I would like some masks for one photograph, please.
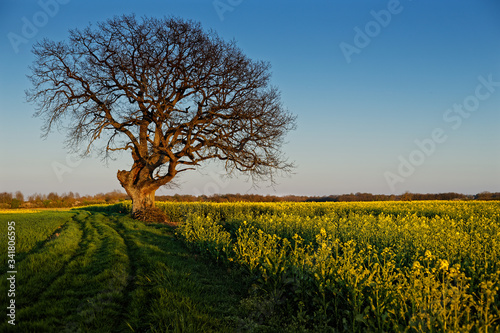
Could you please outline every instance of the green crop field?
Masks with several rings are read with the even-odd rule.
[[[16,245],[15,262],[15,287],[16,327],[7,324],[8,316],[1,322],[0,331],[41,332],[306,332],[495,332],[500,330],[500,202],[431,201],[423,202],[320,203],[157,203],[176,225],[146,224],[132,219],[126,214],[130,207],[129,203],[107,206],[96,206],[66,211],[49,211],[0,215],[1,232],[7,240],[9,222],[14,220]],[[8,260],[7,241],[0,250],[2,271],[2,300],[7,294]]]

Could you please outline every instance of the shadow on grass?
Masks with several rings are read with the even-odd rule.
[[[80,207],[76,207],[71,209],[73,211],[87,211],[93,213],[99,213],[110,214],[114,213],[124,215],[130,215],[130,206],[125,203],[116,203],[118,204],[114,204],[106,205],[108,204],[100,205],[93,205]]]
[[[129,287],[127,325],[137,331],[148,330],[162,332],[166,331],[193,332],[234,332],[238,323],[238,310],[240,301],[246,294],[248,287],[241,274],[216,265],[190,252],[173,235],[171,226],[160,224],[152,224],[146,225],[130,218],[112,215],[116,229],[124,239],[131,264],[131,271],[134,275],[132,283]]]

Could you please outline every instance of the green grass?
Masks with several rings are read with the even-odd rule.
[[[0,214],[0,234],[3,240],[7,237],[7,221],[15,221],[16,245],[17,262],[21,260],[31,251],[36,251],[36,249],[43,246],[54,234],[59,233],[61,228],[68,222],[75,213],[73,212],[60,212],[56,213],[47,211],[38,213],[14,213]],[[3,245],[0,249],[0,267],[6,264],[7,255],[7,247]]]
[[[47,212],[31,214],[0,215],[0,223],[4,229],[8,221],[16,221],[17,246],[20,250],[16,259],[16,327],[7,324],[7,318],[0,323],[0,331],[35,332],[234,332],[240,324],[239,303],[248,288],[242,281],[240,273],[212,264],[190,252],[174,237],[170,228],[163,225],[145,225],[121,214],[96,211],[75,210],[70,212]],[[6,298],[6,274],[2,274],[1,300]],[[6,251],[2,249],[2,272],[8,271],[5,263]]]

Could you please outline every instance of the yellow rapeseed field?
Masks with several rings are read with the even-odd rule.
[[[278,320],[296,330],[307,329],[392,332],[408,331],[461,331],[494,332],[500,329],[500,300],[498,294],[500,283],[500,202],[456,201],[429,201],[423,202],[293,203],[162,203],[158,205],[175,220],[183,221],[177,233],[188,246],[224,264],[242,266],[255,276],[251,297],[246,304],[250,311],[269,321]]]

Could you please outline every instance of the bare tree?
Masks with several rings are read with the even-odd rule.
[[[15,196],[15,198],[21,202],[21,203],[24,202],[24,196],[22,192],[20,191],[16,191]]]
[[[130,150],[133,161],[132,169],[118,171],[117,178],[133,201],[133,213],[154,206],[155,190],[169,184],[178,174],[193,169],[205,160],[220,160],[230,176],[236,171],[246,173],[254,180],[272,180],[276,172],[289,172],[293,166],[283,156],[280,150],[285,136],[295,125],[295,117],[283,108],[278,89],[270,85],[270,64],[251,60],[232,42],[223,41],[216,33],[204,31],[199,23],[175,18],[144,18],[138,21],[134,15],[117,17],[81,30],[71,30],[68,41],[55,42],[46,39],[36,44],[33,49],[35,57],[30,76],[32,88],[26,92],[28,101],[36,103],[36,115],[44,118],[43,134],[47,135],[55,125],[67,125],[68,145],[90,152],[91,148],[99,148],[106,158],[113,152]],[[99,147],[94,143],[99,139],[104,143]]]

